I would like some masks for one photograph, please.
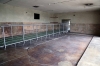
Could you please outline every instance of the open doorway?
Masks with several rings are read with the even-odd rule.
[[[70,32],[70,25],[71,19],[62,19],[62,23],[66,24],[65,25],[64,28],[65,26],[66,32]]]

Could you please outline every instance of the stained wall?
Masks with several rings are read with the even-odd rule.
[[[53,13],[50,13],[36,10],[27,8],[19,7],[12,6],[10,5],[0,4],[0,22],[31,22],[44,23],[52,22],[53,20],[53,19],[49,17],[53,16]],[[39,13],[40,15],[40,19],[39,20],[35,20],[34,17],[34,13]]]
[[[99,29],[100,31],[100,11],[90,11],[88,12],[84,12],[70,13],[63,13],[57,14],[58,17],[55,21],[61,22],[63,18],[64,19],[71,19],[71,32],[75,32],[88,34],[92,34],[99,35],[100,33]]]
[[[5,25],[16,24],[14,25],[18,24],[16,25],[27,24],[35,24],[39,23],[40,24],[45,23],[49,23],[54,21],[54,18],[50,18],[55,14],[53,13],[45,12],[37,10],[26,8],[22,7],[18,7],[5,4],[0,4],[0,26],[2,26],[3,25]],[[18,35],[22,34],[22,27],[18,26],[17,27],[13,27],[13,35]],[[5,36],[7,37],[11,35],[11,27],[5,27]],[[34,19],[34,13],[36,13],[40,14],[40,19],[38,20]],[[24,28],[27,30],[25,31],[30,32],[30,27],[32,31],[32,27],[29,26]],[[1,27],[0,28],[0,37],[2,37],[2,31]],[[40,27],[38,27],[38,29],[42,27],[44,27],[42,26]]]

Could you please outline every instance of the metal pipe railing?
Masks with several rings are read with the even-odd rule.
[[[60,31],[60,23],[59,26],[59,36],[61,34]]]
[[[63,34],[64,32],[64,23],[63,25]]]
[[[11,34],[13,40],[13,37],[12,26],[11,27]]]
[[[38,41],[38,29],[36,27],[36,35]],[[36,26],[38,26],[37,24]]]
[[[24,25],[23,26],[23,43],[24,41],[23,46],[25,43],[25,38],[24,40],[25,36]]]
[[[46,38],[47,40],[48,30],[48,26],[46,24]]]
[[[54,35],[54,23],[53,25],[53,37]]]
[[[2,27],[3,31],[3,35],[4,43],[5,50],[6,50],[6,46],[5,37],[4,27]]]
[[[6,37],[5,37],[5,29],[4,29],[5,27],[11,27],[11,36],[12,36],[12,40],[14,35],[13,35],[13,28],[12,27],[16,26],[15,27],[21,26],[22,27],[22,40],[23,40],[23,47],[25,43],[25,36],[26,34],[25,34],[25,29],[24,28],[25,26],[33,26],[33,28],[32,29],[33,31],[32,31],[32,34],[34,34],[34,26],[36,26],[36,30],[35,30],[36,32],[35,32],[36,34],[35,34],[36,35],[36,38],[38,40],[39,38],[46,36],[47,39],[49,35],[53,35],[54,36],[54,34],[58,33],[57,34],[61,34],[62,30],[61,30],[61,25],[62,25],[62,28],[63,28],[63,34],[65,32],[65,27],[64,27],[64,24],[44,24],[44,25],[43,24],[30,24],[30,25],[7,25],[7,26],[1,26],[3,31],[2,31],[3,39],[4,39],[3,41],[4,41],[4,47],[5,47],[5,50],[7,45],[6,45],[6,39],[5,39]],[[43,36],[39,35],[40,34],[39,31],[42,28],[39,28],[39,30],[38,30],[38,28],[37,28],[38,26],[45,26],[45,35],[43,34]],[[50,28],[50,31],[52,31],[52,33],[50,32],[51,34],[49,34],[49,26],[53,26]],[[33,38],[30,39],[29,40],[33,40]],[[15,44],[15,43],[12,43],[12,44]],[[56,25],[57,27],[55,27]],[[53,28],[51,29],[51,28]],[[55,30],[57,30],[55,31]],[[41,31],[40,31],[41,32]],[[30,33],[30,32],[29,33]],[[27,39],[28,40],[28,39]],[[8,45],[9,45],[9,44]]]

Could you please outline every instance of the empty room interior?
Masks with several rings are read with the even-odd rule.
[[[0,66],[100,66],[100,0],[0,0]]]

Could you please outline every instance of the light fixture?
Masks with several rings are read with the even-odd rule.
[[[83,5],[87,6],[92,6],[94,4],[92,3],[87,3]]]
[[[33,6],[34,8],[38,8],[40,6]]]
[[[3,3],[4,4],[5,4],[13,0],[9,0]]]
[[[68,0],[66,1],[62,1],[58,2],[50,3],[47,5],[51,5],[54,4],[52,5],[63,3],[74,1],[76,0]]]

